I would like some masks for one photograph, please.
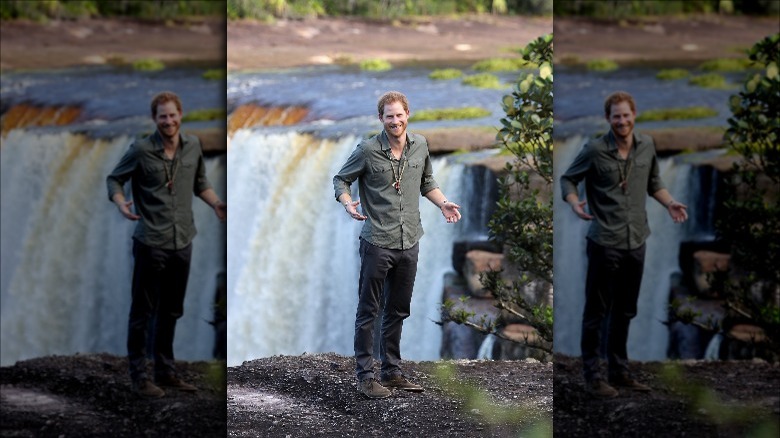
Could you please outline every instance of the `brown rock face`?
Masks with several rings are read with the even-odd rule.
[[[501,270],[503,263],[504,255],[480,250],[471,250],[466,255],[466,259],[463,271],[471,295],[478,297],[485,297],[489,296],[489,292],[484,289],[480,280],[480,274],[485,272]]]
[[[256,126],[287,126],[297,124],[307,116],[309,112],[308,108],[300,106],[279,107],[256,105],[258,104],[249,104],[245,105],[241,105],[232,112],[228,119],[228,135],[232,135],[238,129],[250,128]]]
[[[59,126],[71,124],[78,119],[82,112],[81,108],[74,106],[52,106],[44,107],[25,104],[20,104],[12,107],[2,115],[2,136],[14,129],[23,128],[33,126]]]
[[[694,270],[693,275],[695,286],[699,293],[706,295],[713,295],[711,280],[711,274],[718,272],[723,272],[728,271],[729,267],[730,255],[710,251],[702,250],[693,253],[694,263]]]

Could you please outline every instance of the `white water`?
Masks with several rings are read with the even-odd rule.
[[[0,349],[3,365],[42,355],[105,352],[124,355],[132,273],[131,235],[135,224],[122,217],[106,196],[105,179],[128,147],[130,138],[121,137],[110,140],[97,140],[66,132],[43,134],[14,130],[3,139],[0,157],[0,179],[2,191],[0,221],[2,240],[0,254],[1,342]],[[211,209],[199,200],[194,201],[195,220],[199,233],[194,242],[192,266],[184,313],[177,326],[175,353],[179,359],[205,359],[211,357],[214,340],[213,328],[206,322],[213,319],[212,313],[217,274],[224,269],[224,226],[215,218]],[[218,193],[224,197],[225,159],[207,159],[207,172]]]
[[[561,199],[559,178],[571,163],[585,141],[584,137],[574,137],[556,145],[554,161],[555,170],[554,199],[554,266],[556,297],[554,310],[555,314],[554,343],[556,352],[576,356],[580,355],[581,318],[584,305],[584,287],[587,265],[586,238],[589,223],[576,217],[569,206]],[[629,331],[628,348],[629,358],[637,360],[665,360],[668,341],[668,328],[661,322],[666,320],[671,274],[680,271],[678,260],[680,244],[686,233],[685,226],[674,224],[665,209],[653,199],[648,197],[647,204],[648,218],[651,234],[647,241],[645,266],[638,304],[638,314],[632,321]],[[689,193],[691,165],[677,163],[671,158],[659,159],[661,177],[673,197],[690,207]]]
[[[352,356],[359,266],[358,239],[362,223],[352,220],[334,198],[332,179],[360,140],[352,135],[336,140],[324,140],[293,132],[273,134],[239,130],[231,139],[228,156],[228,203],[231,207],[231,218],[228,223],[228,366],[236,365],[246,360],[280,354],[296,355],[306,352],[334,352]],[[421,197],[421,213],[425,234],[421,240],[417,279],[412,301],[410,318],[405,321],[401,349],[404,359],[422,360],[439,358],[441,328],[432,321],[438,321],[444,274],[451,270],[452,243],[463,228],[462,224],[448,225],[434,205]],[[461,194],[463,165],[450,163],[444,159],[435,159],[433,165],[435,178],[448,198],[468,209]]]

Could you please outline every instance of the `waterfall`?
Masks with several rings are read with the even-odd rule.
[[[131,237],[135,224],[123,218],[107,199],[105,178],[128,148],[131,138],[124,136],[108,139],[94,139],[89,136],[62,131],[36,131],[14,130],[4,137],[0,157],[2,204],[0,219],[2,237],[0,286],[2,345],[2,366],[20,360],[44,355],[104,352],[126,355],[127,316],[129,312],[132,269]],[[218,273],[224,269],[224,229],[208,206],[196,198],[194,202],[195,222],[200,232],[193,243],[192,265],[184,313],[177,326],[175,349],[178,359],[205,359],[211,357],[214,340],[213,328],[206,322],[213,319],[212,311]],[[225,159],[221,157],[206,159],[207,173],[216,191],[224,197]]]
[[[554,240],[555,304],[555,325],[554,332],[556,352],[576,356],[580,355],[581,318],[584,305],[584,288],[587,264],[586,247],[586,236],[589,223],[576,217],[567,203],[561,200],[559,178],[571,163],[585,141],[584,137],[576,136],[556,144],[554,162],[555,172],[554,195]],[[690,225],[680,225],[674,224],[665,209],[653,199],[648,197],[647,204],[648,220],[651,231],[647,244],[644,273],[638,303],[638,314],[632,321],[629,331],[628,348],[629,358],[637,360],[665,360],[668,341],[668,329],[662,322],[667,320],[667,311],[671,274],[679,271],[679,246],[689,233]],[[692,194],[690,190],[695,176],[691,165],[678,163],[674,158],[659,159],[660,176],[675,199],[691,207]]]
[[[294,132],[273,133],[239,129],[231,140],[228,156],[228,203],[231,207],[231,219],[228,224],[228,365],[236,365],[249,359],[274,355],[331,352],[352,356],[359,270],[358,239],[362,224],[350,218],[334,198],[332,179],[360,140],[354,136],[326,139]],[[444,274],[451,270],[452,243],[463,233],[463,224],[447,225],[439,210],[425,199],[421,199],[421,213],[425,234],[421,240],[418,268],[410,315],[404,324],[401,348],[404,359],[423,360],[439,358],[441,328],[432,321],[438,321]],[[470,204],[465,197],[464,165],[454,159],[436,158],[433,162],[434,176],[449,199],[460,204],[467,215]],[[353,184],[353,197],[357,197],[357,184]]]

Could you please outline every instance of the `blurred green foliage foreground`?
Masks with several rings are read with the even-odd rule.
[[[212,0],[127,0],[115,1],[93,0],[42,0],[38,1],[22,0],[3,0],[0,4],[0,20],[23,19],[45,21],[50,19],[63,20],[104,17],[116,17],[120,16],[144,19],[169,19],[190,16],[224,16],[226,12],[226,1]]]

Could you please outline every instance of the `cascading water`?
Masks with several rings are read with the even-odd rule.
[[[132,271],[131,237],[134,224],[121,217],[106,195],[105,178],[127,149],[131,140],[128,136],[100,139],[57,129],[42,130],[14,130],[3,138],[0,171],[2,194],[1,226],[2,231],[0,291],[2,340],[0,348],[3,366],[19,360],[43,355],[85,352],[107,352],[124,355]],[[218,273],[224,269],[224,229],[208,206],[196,199],[194,203],[195,221],[200,233],[195,237],[191,272],[184,314],[177,327],[175,350],[178,359],[204,359],[212,356],[214,330],[207,322],[213,319],[213,303]],[[225,159],[221,157],[206,159],[208,176],[218,193],[224,197]]]
[[[554,336],[556,352],[576,356],[580,355],[581,318],[584,305],[584,287],[587,265],[586,238],[589,223],[576,217],[569,206],[561,199],[559,178],[571,163],[585,141],[580,135],[556,143],[554,161],[555,173],[554,196],[554,266],[556,291]],[[638,360],[665,360],[668,341],[668,327],[662,323],[668,319],[668,302],[671,274],[680,270],[678,260],[680,243],[691,233],[692,224],[680,225],[674,224],[665,209],[653,199],[648,197],[647,204],[648,219],[652,234],[648,237],[643,279],[639,297],[637,316],[633,319],[629,330],[628,353],[630,358]],[[697,177],[690,164],[679,163],[675,158],[664,158],[659,160],[661,178],[673,196],[682,203],[691,206],[691,190],[697,186],[692,183]]]
[[[332,179],[360,140],[353,134],[329,140],[295,132],[268,133],[256,130],[238,130],[231,140],[228,156],[228,203],[231,207],[231,219],[228,224],[228,365],[235,365],[249,359],[273,355],[331,351],[347,355],[352,355],[359,266],[358,239],[362,223],[352,220],[334,198]],[[464,221],[454,225],[446,224],[438,209],[421,197],[421,214],[425,234],[422,239],[411,316],[404,324],[401,350],[406,359],[421,360],[438,358],[441,339],[441,328],[432,321],[438,321],[444,273],[450,271],[453,242],[468,231]],[[467,196],[471,184],[463,178],[465,165],[457,161],[468,156],[433,159],[434,176],[448,198],[462,205],[465,215],[482,193]],[[355,183],[353,196],[358,196]]]

